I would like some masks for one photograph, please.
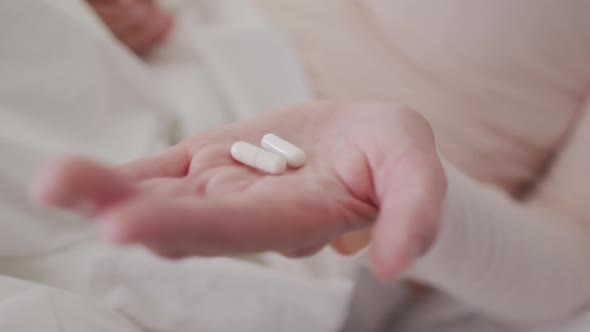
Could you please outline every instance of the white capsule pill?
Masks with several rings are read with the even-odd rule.
[[[277,175],[283,173],[286,169],[286,160],[280,156],[264,150],[254,145],[241,141],[233,144],[231,148],[231,154],[234,159],[244,164],[271,174]]]
[[[262,138],[261,143],[262,147],[266,150],[277,154],[286,159],[287,163],[290,167],[297,168],[302,167],[306,162],[306,155],[304,151],[300,148],[289,142],[273,134],[267,134]]]

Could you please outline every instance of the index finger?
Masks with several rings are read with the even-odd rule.
[[[187,175],[191,160],[191,156],[185,145],[181,143],[165,150],[159,154],[135,160],[124,164],[118,167],[117,171],[126,178],[133,181],[141,181],[161,177],[182,177]]]
[[[342,232],[354,227],[363,220],[365,215],[373,215],[373,208],[350,197],[344,191],[327,189],[323,186],[319,186],[315,180],[307,181],[296,174],[275,178],[269,178],[266,186],[261,182],[253,183],[249,190],[213,197],[173,197],[150,195],[138,196],[115,206],[99,217],[103,235],[106,240],[121,244],[190,243],[183,255],[211,256],[241,253],[250,253],[272,250],[288,253],[301,248],[307,248],[325,244]]]

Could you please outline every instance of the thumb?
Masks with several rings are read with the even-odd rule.
[[[391,280],[398,277],[411,264],[413,260],[424,254],[434,241],[437,233],[439,220],[446,189],[446,176],[436,152],[428,154],[420,152],[406,154],[403,159],[382,170],[382,176],[376,184],[380,203],[380,213],[372,231],[371,260],[376,276],[383,280]]]

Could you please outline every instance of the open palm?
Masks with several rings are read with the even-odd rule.
[[[416,113],[402,107],[380,104],[339,105],[330,103],[318,103],[293,107],[284,111],[267,114],[250,121],[237,123],[188,139],[160,154],[112,169],[87,160],[69,158],[48,164],[34,183],[34,196],[42,203],[69,209],[78,209],[91,203],[93,210],[91,214],[100,221],[104,239],[117,243],[142,243],[158,253],[168,257],[207,256],[259,252],[273,250],[289,256],[302,256],[312,254],[341,235],[354,230],[373,228],[373,262],[381,277],[393,277],[433,241],[446,183],[428,123]],[[233,161],[229,153],[231,145],[238,140],[258,144],[262,136],[270,131],[305,149],[309,162],[301,169],[292,169],[279,176],[265,174]]]

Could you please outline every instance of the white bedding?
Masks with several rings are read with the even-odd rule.
[[[92,223],[67,214],[29,206],[26,195],[26,185],[35,169],[46,158],[56,154],[78,152],[110,162],[119,162],[153,152],[183,137],[223,123],[309,99],[304,77],[288,47],[256,13],[255,8],[243,1],[216,1],[197,4],[209,7],[206,19],[187,9],[179,13],[174,37],[145,64],[116,42],[80,0],[21,0],[0,2],[0,150],[3,156],[0,166],[0,331],[88,332],[181,331],[337,331],[346,313],[352,281],[336,276],[337,260],[327,258],[328,264],[319,263],[321,256],[302,262],[289,261],[272,254],[246,258],[194,259],[174,263],[161,260],[140,248],[113,248],[94,240]]]

